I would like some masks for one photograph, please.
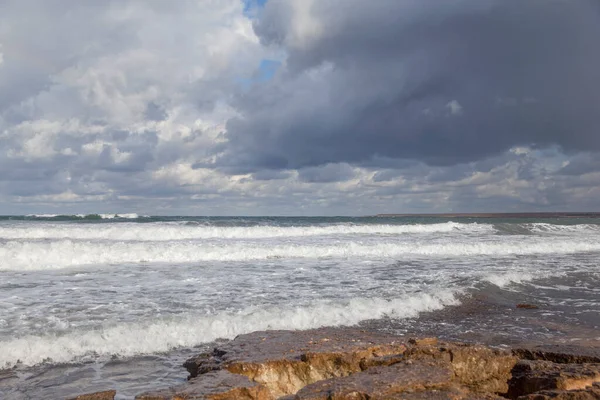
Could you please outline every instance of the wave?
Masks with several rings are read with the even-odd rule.
[[[545,223],[533,223],[525,225],[533,232],[538,233],[590,233],[588,232],[600,233],[600,225],[588,224],[561,225]]]
[[[338,242],[319,245],[305,244],[282,244],[243,242],[202,244],[187,241],[167,242],[122,242],[62,240],[56,241],[9,241],[0,245],[0,270],[27,270],[56,269],[88,265],[154,263],[184,263],[210,261],[244,261],[278,259],[299,259],[364,258],[390,260],[419,256],[438,257],[458,257],[484,255],[491,256],[509,256],[539,254],[568,254],[600,251],[600,242],[596,240],[534,240],[518,240],[498,242],[447,242],[433,243],[429,241],[400,242],[382,241],[369,245],[358,242]]]
[[[543,223],[539,223],[497,223],[493,225],[498,234],[517,235],[539,235],[541,234],[546,236],[551,235],[570,234],[600,234],[600,224],[559,224]]]
[[[245,239],[287,237],[297,237],[364,234],[369,235],[386,235],[444,233],[487,233],[495,231],[492,225],[472,223],[467,224],[451,222],[446,223],[418,225],[357,225],[345,224],[318,226],[291,226],[287,227],[277,226],[232,226],[228,227],[204,225],[188,225],[176,223],[136,224],[121,223],[123,224],[81,225],[55,224],[17,225],[6,227],[0,227],[0,238],[9,239],[78,239],[91,240],[95,239],[116,240],[161,241],[222,238],[227,239]]]
[[[187,221],[152,222],[152,218],[135,214],[80,214],[79,219],[124,221],[117,224],[71,224],[46,222],[35,224],[17,224],[0,226],[0,239],[64,239],[132,241],[164,241],[206,239],[253,239],[322,236],[369,235],[380,236],[434,234],[482,235],[501,234],[528,236],[539,234],[568,234],[587,233],[600,234],[600,225],[589,224],[569,225],[558,225],[545,223],[519,224],[506,223],[496,224],[451,222],[428,224],[407,224],[403,225],[385,224],[366,224],[344,223],[321,225],[291,226],[264,225],[242,226],[224,226],[207,223],[191,223]],[[65,216],[46,214],[37,216],[42,219],[59,220]],[[127,222],[135,219],[144,220],[150,223],[143,224]]]
[[[79,220],[83,219],[90,220],[117,219],[131,219],[148,218],[149,216],[140,216],[136,213],[111,213],[107,214],[76,214],[72,215],[58,214],[29,214],[24,217],[31,219],[46,219],[75,220]]]
[[[231,339],[238,335],[259,330],[282,329],[307,329],[325,326],[355,325],[361,321],[389,316],[395,318],[406,318],[415,317],[421,312],[437,310],[449,305],[455,305],[459,303],[454,292],[445,290],[434,294],[423,293],[392,300],[356,298],[342,303],[321,302],[307,307],[285,308],[274,307],[270,309],[248,308],[236,313],[221,313],[213,315],[189,316],[184,318],[155,320],[149,322],[124,324],[95,330],[71,332],[63,335],[30,336],[0,342],[0,368],[9,368],[19,364],[30,366],[47,362],[56,363],[77,362],[106,357],[128,357],[136,355],[165,352],[178,347],[189,347],[211,342],[219,338]]]
[[[509,272],[494,274],[490,274],[483,277],[483,280],[502,288],[514,283],[519,283],[528,282],[541,277],[539,274],[534,275],[530,273],[519,271],[515,271],[513,272]]]

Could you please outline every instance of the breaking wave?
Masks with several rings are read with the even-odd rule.
[[[527,224],[527,226],[532,232],[539,233],[584,233],[589,232],[600,233],[600,225],[586,224],[563,225],[544,223],[534,223],[530,224]]]
[[[514,283],[520,283],[532,281],[536,278],[540,278],[539,273],[537,277],[533,275],[533,274],[521,271],[517,271],[513,272],[509,272],[498,274],[490,274],[483,277],[483,280],[502,288]]]
[[[9,368],[17,364],[34,365],[46,362],[59,363],[84,361],[89,359],[106,358],[113,356],[126,357],[137,355],[165,352],[178,347],[189,347],[214,341],[219,338],[233,338],[237,335],[259,330],[278,329],[307,329],[325,326],[354,325],[364,320],[384,317],[403,318],[415,317],[421,312],[437,310],[449,305],[459,304],[454,292],[448,291],[441,291],[433,295],[423,293],[392,300],[356,298],[342,303],[321,302],[308,307],[286,308],[275,307],[268,309],[249,308],[236,312],[225,313],[158,320],[142,323],[130,323],[94,330],[73,332],[63,335],[27,336],[0,343],[0,368]]]
[[[10,227],[0,227],[0,238],[9,239],[68,239],[103,240],[170,241],[174,240],[207,239],[219,238],[226,239],[248,239],[290,237],[300,237],[338,235],[388,235],[442,233],[468,233],[478,234],[495,232],[493,226],[487,224],[446,222],[448,223],[416,225],[359,225],[345,224],[318,226],[234,226],[230,227],[203,225],[188,225],[177,223],[133,224],[126,223],[118,224],[73,225],[60,224],[14,225]]]
[[[57,214],[29,214],[25,216],[28,219],[49,219],[72,220],[97,220],[110,219],[108,220],[117,219],[131,219],[148,218],[148,216],[140,216],[136,213],[110,213],[106,214],[75,214],[71,215]],[[14,218],[18,219],[18,216]]]
[[[69,239],[54,241],[8,241],[0,245],[0,270],[24,270],[57,269],[75,266],[106,264],[164,263],[183,263],[209,261],[244,261],[278,259],[318,259],[341,258],[401,259],[406,256],[452,257],[486,255],[491,256],[505,256],[539,254],[568,254],[600,251],[600,242],[596,240],[516,240],[499,242],[467,241],[432,242],[428,241],[413,242],[379,241],[374,244],[364,244],[360,241],[318,244],[256,243],[258,242],[207,243],[186,241],[154,242],[74,241]]]

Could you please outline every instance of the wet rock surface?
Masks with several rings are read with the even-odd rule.
[[[248,400],[320,400],[443,399],[465,400],[474,399],[600,399],[600,352],[598,348],[578,348],[566,346],[538,346],[509,350],[497,349],[479,345],[438,341],[434,338],[411,338],[350,328],[324,328],[304,331],[272,331],[251,333],[220,344],[210,352],[201,354],[186,361],[185,366],[190,374],[189,382],[178,387],[140,394],[136,400],[210,399],[215,400],[237,399]]]
[[[242,375],[267,387],[276,398],[295,393],[308,384],[331,378],[346,376],[365,369],[367,364],[389,364],[394,362],[394,357],[402,354],[407,349],[404,338],[392,335],[377,334],[355,329],[329,329],[303,331],[281,331],[257,332],[242,336],[215,349],[211,353],[192,358],[184,364],[193,378],[209,371],[224,369],[232,373]]]
[[[114,400],[116,394],[116,390],[107,390],[109,391],[104,391],[86,394],[83,394],[68,400]]]
[[[451,386],[453,377],[452,371],[448,363],[441,361],[427,361],[421,360],[413,363],[403,362],[385,367],[381,366],[375,367],[340,378],[335,378],[317,382],[302,388],[296,395],[290,398],[308,400],[351,399],[383,399],[404,393],[409,393],[445,389]]]
[[[547,396],[568,396],[579,394],[588,393],[587,395],[594,395],[594,386],[600,383],[600,364],[588,363],[577,364],[569,363],[556,363],[548,361],[540,361],[522,360],[514,366],[512,373],[512,377],[509,382],[508,398],[520,398],[538,393],[538,395]]]
[[[225,370],[209,371],[200,377],[189,380],[188,384],[173,388],[152,392],[145,393],[141,395],[136,396],[136,400],[155,400],[178,399],[211,399],[215,400],[224,399],[257,400],[270,400],[274,398],[269,390],[263,385],[253,382],[246,377],[241,375],[231,373]]]
[[[544,360],[556,363],[600,363],[600,347],[564,345],[538,345],[536,346],[531,346],[514,349],[512,352],[520,358],[530,360]]]

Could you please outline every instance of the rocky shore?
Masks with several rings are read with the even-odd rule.
[[[200,354],[186,361],[184,365],[189,372],[189,381],[181,386],[136,395],[136,400],[172,400],[195,399],[226,400],[230,399],[255,400],[359,400],[392,399],[480,399],[575,400],[600,399],[600,348],[550,345],[530,346],[512,349],[501,349],[471,344],[443,342],[435,338],[413,338],[377,333],[351,328],[323,328],[307,331],[270,331],[247,334],[217,346],[211,352]],[[116,393],[112,390],[75,397],[78,400],[113,400]]]

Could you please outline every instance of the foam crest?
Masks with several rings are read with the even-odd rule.
[[[125,324],[97,330],[70,333],[62,335],[31,336],[0,342],[0,368],[9,368],[19,363],[26,365],[36,365],[44,362],[63,363],[116,356],[121,357],[164,352],[179,347],[189,347],[213,341],[219,338],[233,338],[237,335],[259,330],[278,329],[307,329],[325,326],[354,325],[364,320],[385,317],[401,318],[416,317],[420,312],[437,310],[449,305],[459,304],[453,291],[440,291],[434,295],[422,293],[392,300],[356,298],[342,303],[321,302],[308,307],[259,309],[249,308],[236,313],[225,313],[164,320],[157,320],[145,323]]]
[[[468,224],[450,222],[446,223],[415,225],[355,225],[299,226],[284,227],[280,226],[253,226],[249,227],[237,226],[230,227],[216,226],[206,226],[156,223],[143,225],[132,223],[92,225],[53,224],[19,225],[8,227],[0,227],[0,238],[11,239],[84,239],[91,240],[96,239],[119,240],[157,241],[224,238],[222,239],[244,239],[290,237],[300,237],[342,235],[388,235],[440,233],[478,233],[493,232],[493,225],[472,223]]]
[[[398,259],[409,256],[425,256],[448,257],[485,255],[494,256],[503,256],[537,254],[567,254],[600,251],[600,242],[596,240],[584,241],[562,240],[495,242],[447,242],[443,243],[417,242],[380,242],[376,244],[366,245],[359,242],[331,243],[320,245],[305,245],[241,242],[210,244],[187,242],[104,242],[61,240],[59,241],[8,241],[0,246],[0,270],[25,270],[56,269],[84,265],[148,263],[182,263],[208,261],[244,261],[278,259],[318,259],[345,258]]]
[[[493,284],[501,288],[503,288],[511,284],[515,283],[519,283],[531,281],[536,278],[539,278],[539,275],[535,277],[532,274],[524,272],[507,272],[502,274],[490,274],[484,277],[483,280]]]
[[[137,219],[141,217],[136,213],[123,213],[121,214],[97,214],[103,219],[113,219],[117,218],[128,219]]]
[[[126,219],[138,219],[141,217],[136,213],[111,213],[107,214],[76,214],[72,215],[56,214],[30,214],[26,215],[27,218],[52,219],[56,218],[65,219]],[[146,218],[149,216],[143,216],[140,218]]]
[[[527,224],[532,232],[541,233],[587,233],[593,232],[594,233],[600,233],[600,225],[586,224],[566,225],[562,225],[543,223],[533,223],[531,224]]]

